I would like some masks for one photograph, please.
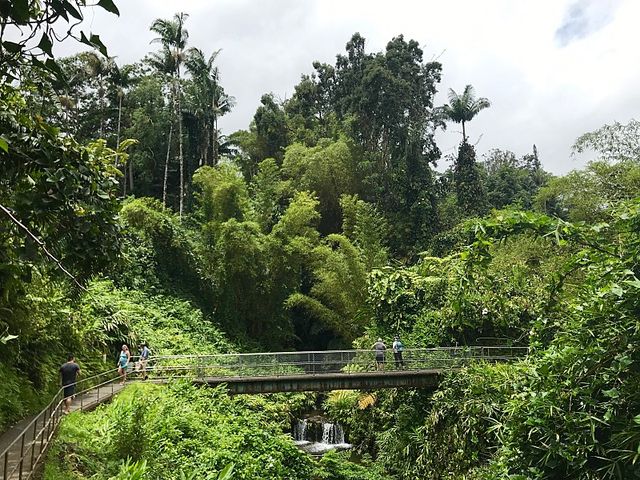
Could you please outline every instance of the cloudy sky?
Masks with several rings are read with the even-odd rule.
[[[356,30],[367,39],[367,51],[381,51],[389,40],[400,33],[421,43],[426,60],[437,59],[443,64],[443,76],[436,103],[445,103],[449,87],[461,92],[466,84],[473,84],[478,95],[490,98],[493,107],[480,113],[467,129],[480,154],[492,148],[510,149],[519,155],[528,153],[535,142],[546,169],[559,174],[581,166],[590,157],[571,158],[570,147],[577,136],[609,122],[640,118],[640,74],[639,31],[640,0],[447,0],[384,0],[116,0],[121,12],[120,18],[99,11],[89,12],[85,29],[99,34],[119,63],[134,62],[158,46],[149,44],[154,35],[147,28],[156,17],[168,18],[178,11],[186,12],[190,46],[197,46],[207,53],[222,48],[218,61],[225,90],[236,98],[237,106],[220,124],[226,133],[247,127],[263,93],[272,92],[282,99],[290,96],[302,73],[310,73],[312,60],[332,63]],[[453,125],[438,137],[444,155],[454,152],[460,137],[459,126]],[[64,45],[57,54],[71,54],[76,47]]]

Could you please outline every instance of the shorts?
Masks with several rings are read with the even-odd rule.
[[[63,394],[65,399],[71,397],[75,394],[75,385],[66,385],[68,386],[64,386],[64,389]]]
[[[376,362],[379,363],[384,363],[385,361],[385,357],[382,355],[378,356],[376,356]]]

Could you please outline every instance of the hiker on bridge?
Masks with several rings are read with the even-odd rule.
[[[119,357],[117,365],[118,369],[118,373],[121,377],[120,385],[124,385],[126,378],[127,372],[127,368],[129,364],[131,356],[127,345],[123,344]]]
[[[150,351],[145,342],[140,344],[140,351],[139,355],[138,368],[137,370],[141,373],[144,380],[148,378],[146,371],[148,360],[150,355]]]
[[[376,343],[371,348],[375,351],[376,361],[376,370],[380,371],[384,371],[385,355],[386,345],[383,343],[382,338],[378,338]]]
[[[67,358],[67,362],[60,367],[61,383],[63,387],[64,403],[64,415],[69,414],[73,397],[74,397],[77,377],[80,372],[80,368],[76,362],[73,354],[69,354]]]
[[[396,369],[404,368],[404,364],[403,355],[404,346],[400,340],[400,336],[395,336],[394,341],[392,345],[392,350],[394,355],[395,365]]]

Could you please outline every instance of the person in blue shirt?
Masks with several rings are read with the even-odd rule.
[[[150,355],[150,351],[145,342],[143,342],[140,346],[139,365],[139,369],[145,381],[148,377],[146,371],[148,360]]]
[[[396,369],[404,368],[404,362],[403,358],[402,353],[404,349],[404,346],[400,340],[399,336],[396,336],[392,345],[392,349],[394,356],[394,358]]]
[[[119,355],[117,366],[118,368],[118,373],[122,379],[120,383],[122,386],[126,382],[127,368],[129,364],[131,356],[127,345],[124,344]]]

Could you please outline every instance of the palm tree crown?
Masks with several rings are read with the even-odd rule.
[[[149,29],[160,36],[151,41],[154,43],[161,43],[163,47],[161,54],[154,54],[155,60],[161,60],[162,64],[173,74],[179,76],[181,66],[184,60],[185,50],[188,39],[188,31],[184,28],[184,24],[189,15],[185,13],[176,13],[173,18],[169,20],[163,19],[156,19]]]
[[[461,95],[457,94],[453,89],[449,89],[449,104],[444,106],[442,110],[445,118],[457,123],[461,123],[463,131],[463,142],[466,141],[465,123],[471,120],[482,110],[490,106],[490,101],[486,98],[482,97],[476,99],[474,89],[472,85],[467,85]]]
[[[201,118],[205,124],[205,129],[209,130],[208,134],[212,164],[217,164],[219,152],[219,145],[220,139],[217,125],[219,118],[230,111],[234,102],[233,97],[227,95],[219,82],[219,73],[215,62],[220,50],[215,51],[207,60],[203,52],[196,48],[190,48],[187,54],[185,64],[192,77],[195,96],[195,116]]]

